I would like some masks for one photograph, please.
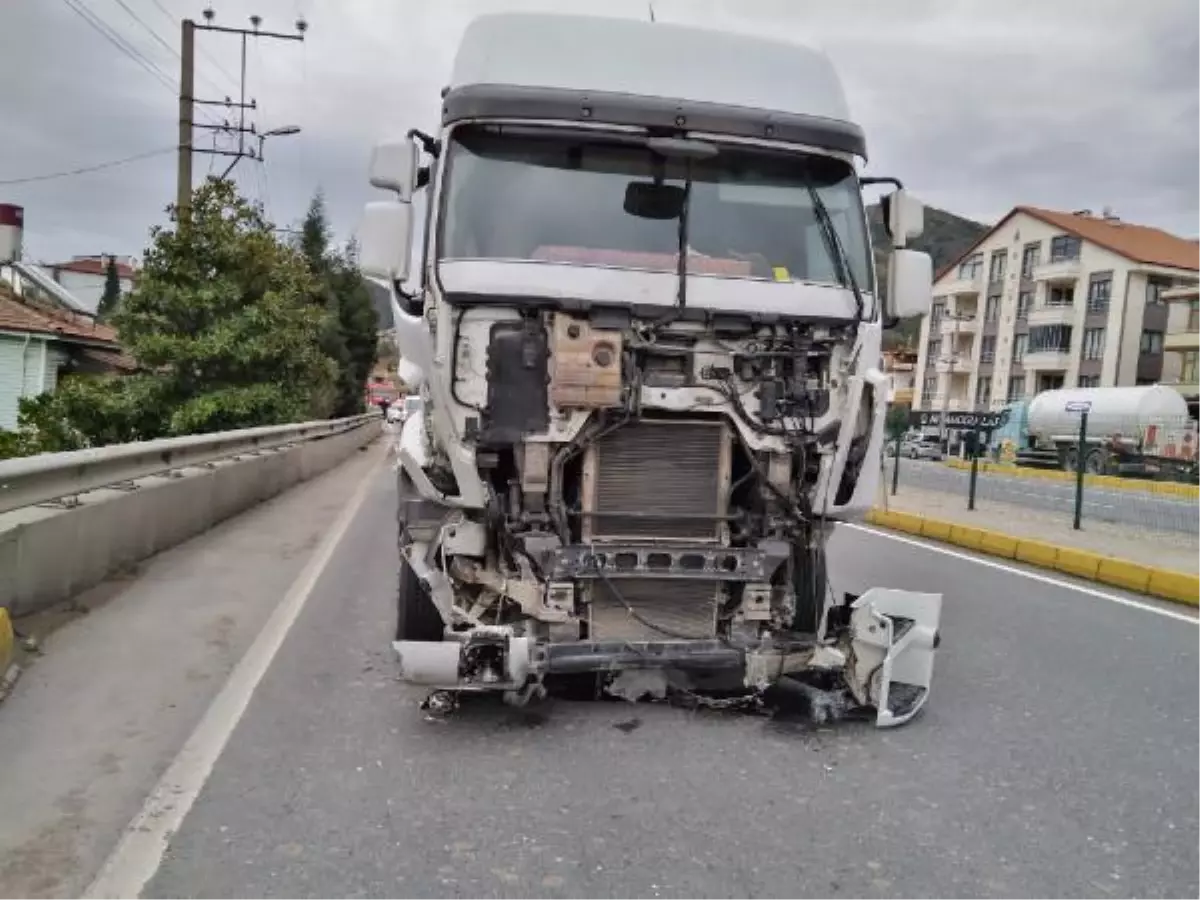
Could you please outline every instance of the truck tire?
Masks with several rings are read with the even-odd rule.
[[[825,552],[822,548],[816,548],[797,546],[794,552],[794,579],[793,584],[796,608],[792,628],[798,632],[815,634],[819,628],[820,618],[828,589]]]
[[[396,640],[441,642],[444,636],[444,623],[425,586],[405,560],[401,559],[399,563],[399,583],[397,595]]]
[[[398,560],[398,586],[396,602],[396,617],[395,640],[424,641],[442,641],[444,636],[444,623],[425,586],[401,553]],[[409,477],[400,469],[397,478],[398,508],[398,546],[402,544],[406,527],[403,499],[413,489]]]

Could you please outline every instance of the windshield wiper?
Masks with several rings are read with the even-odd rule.
[[[849,259],[827,208],[816,189],[809,178],[805,178],[805,184],[822,236],[822,240],[834,266],[836,276],[841,286],[850,288],[854,295],[856,307],[856,320],[861,323],[864,318],[864,301],[861,291],[853,274]]]

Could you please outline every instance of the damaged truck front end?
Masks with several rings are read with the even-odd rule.
[[[424,410],[405,421],[397,446],[400,570],[395,647],[403,679],[438,692],[496,692],[519,704],[538,694],[553,676],[592,674],[609,693],[633,699],[671,693],[756,697],[784,677],[806,685],[834,706],[872,709],[880,726],[907,722],[928,698],[941,596],[879,588],[837,599],[826,573],[825,545],[835,524],[870,507],[878,480],[888,388],[879,360],[883,317],[920,312],[929,292],[929,257],[902,248],[919,230],[919,206],[900,189],[888,201],[890,309],[878,297],[855,160],[866,156],[861,132],[840,111],[840,92],[809,111],[675,98],[678,93],[631,94],[620,85],[552,83],[580,34],[578,21],[562,16],[500,15],[477,19],[463,40],[438,139],[416,132],[376,148],[371,180],[396,198],[369,205],[360,236],[364,272],[390,291],[404,379],[425,398]],[[686,69],[714,42],[757,59],[761,42],[660,25],[644,34]],[[405,294],[413,226],[412,198],[418,188],[428,196],[420,289]],[[810,79],[837,87],[824,56],[767,42],[772,53]],[[646,23],[589,20],[585,44],[629,45],[628,30]],[[505,56],[483,48],[518,48],[533,29],[547,65],[504,66]]]

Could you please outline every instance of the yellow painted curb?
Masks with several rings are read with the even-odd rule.
[[[1104,475],[1085,474],[1085,485],[1109,489],[1137,491],[1165,496],[1172,496],[1188,499],[1200,499],[1200,486],[1173,482],[1162,482],[1145,479],[1135,479]],[[1043,470],[981,460],[978,472],[1000,474],[1032,479],[1038,479],[1073,483],[1076,479],[1075,473],[1058,470]],[[954,458],[943,461],[948,467],[960,470],[970,470],[970,462]]]
[[[1015,557],[1019,561],[1047,568],[1055,568],[1058,556],[1058,546],[1037,540],[1023,538],[1018,540]]]
[[[977,550],[982,548],[983,530],[979,528],[951,523],[950,541],[958,545],[970,549]]]
[[[1148,588],[1149,593],[1192,606],[1197,606],[1200,595],[1200,578],[1194,575],[1170,570],[1158,569],[1151,572]]]
[[[8,609],[0,606],[0,679],[6,673],[13,659],[14,647],[14,633]]]
[[[1097,580],[1100,564],[1103,557],[1098,554],[1088,551],[1059,546],[1055,568],[1062,572],[1091,580]]]
[[[983,529],[979,550],[984,552],[1009,559],[1015,558],[1017,546],[1019,542],[1016,538],[1003,533]]]
[[[1195,607],[1200,605],[1200,575],[1153,567],[1091,552],[910,513],[873,508],[865,518],[873,524],[953,544],[990,555],[1021,562]]]
[[[1118,559],[1105,557],[1101,559],[1097,574],[1097,580],[1115,586],[1142,593],[1147,592],[1153,570],[1147,566]]]

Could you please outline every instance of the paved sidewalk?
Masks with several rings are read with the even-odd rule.
[[[1081,531],[1072,530],[1070,519],[1056,513],[978,498],[975,511],[968,511],[966,498],[961,495],[901,486],[894,497],[889,491],[882,492],[877,505],[883,508],[932,517],[960,524],[974,526],[1111,556],[1134,562],[1200,574],[1200,541],[1197,536],[1171,531],[1156,531],[1141,527],[1084,520]]]

